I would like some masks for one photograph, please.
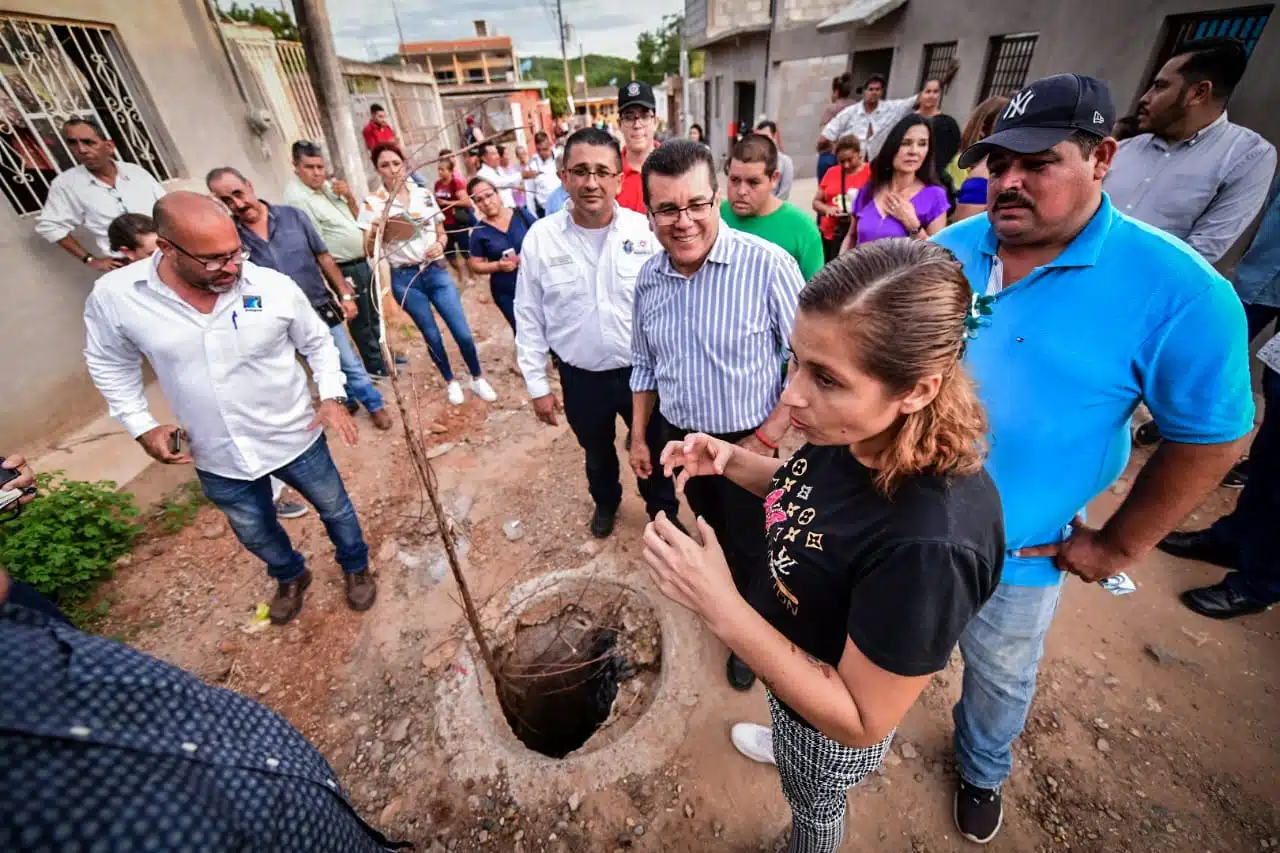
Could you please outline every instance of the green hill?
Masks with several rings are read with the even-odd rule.
[[[626,58],[588,53],[585,57],[587,69],[587,80],[589,87],[610,85],[610,80],[616,78],[618,85],[630,80],[634,61]],[[526,57],[532,61],[532,68],[528,76],[537,79],[545,80],[563,89],[563,71],[562,60],[558,57]],[[571,83],[576,81],[577,75],[581,73],[580,59],[576,56],[570,56]]]

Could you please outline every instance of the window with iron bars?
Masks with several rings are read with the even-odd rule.
[[[1017,34],[992,37],[990,41],[984,78],[979,101],[992,96],[1005,96],[1015,93],[1025,85],[1038,37],[1038,33],[1021,33]]]
[[[927,82],[934,79],[943,80],[957,54],[957,41],[925,44],[920,79],[916,91],[922,90]]]
[[[113,31],[105,26],[48,21],[0,13],[0,189],[17,214],[36,214],[43,208],[53,178],[77,164],[62,140],[61,129],[65,121],[76,116],[95,122],[116,145],[118,158],[141,166],[162,182],[176,175],[171,158],[161,148],[148,120],[152,115]]]
[[[1202,38],[1221,37],[1238,39],[1243,45],[1247,54],[1251,55],[1274,8],[1272,4],[1169,17],[1166,22],[1165,37],[1157,53],[1149,80],[1143,91],[1150,87],[1156,74],[1184,43]]]

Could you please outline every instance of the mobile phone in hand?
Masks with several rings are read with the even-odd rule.
[[[508,260],[516,256],[516,252],[514,248],[506,248],[501,254],[501,259]]]
[[[16,469],[0,468],[0,512],[22,498],[23,494],[23,489],[6,489],[3,485],[21,476],[21,472]],[[0,463],[4,462],[4,457],[0,457]]]
[[[183,453],[183,443],[185,439],[185,432],[180,428],[175,430],[170,436],[169,450],[173,454],[177,455]]]

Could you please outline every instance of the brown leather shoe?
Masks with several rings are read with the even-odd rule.
[[[344,573],[344,582],[347,601],[352,610],[359,612],[367,610],[372,606],[376,598],[376,584],[370,571],[367,569],[358,573]]]
[[[371,413],[371,419],[376,429],[383,431],[390,430],[393,425],[393,421],[388,411],[385,408]]]
[[[290,582],[279,583],[277,591],[269,606],[269,614],[271,623],[277,625],[285,625],[294,619],[302,609],[304,601],[304,592],[311,583],[312,575],[310,571],[304,569],[303,573]]]

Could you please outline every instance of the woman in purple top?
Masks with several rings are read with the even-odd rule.
[[[882,148],[871,164],[871,178],[856,197],[851,215],[854,220],[843,250],[882,239],[908,237],[923,240],[945,228],[949,205],[945,190],[939,183],[934,165],[929,121],[916,113],[902,119],[889,133]]]

